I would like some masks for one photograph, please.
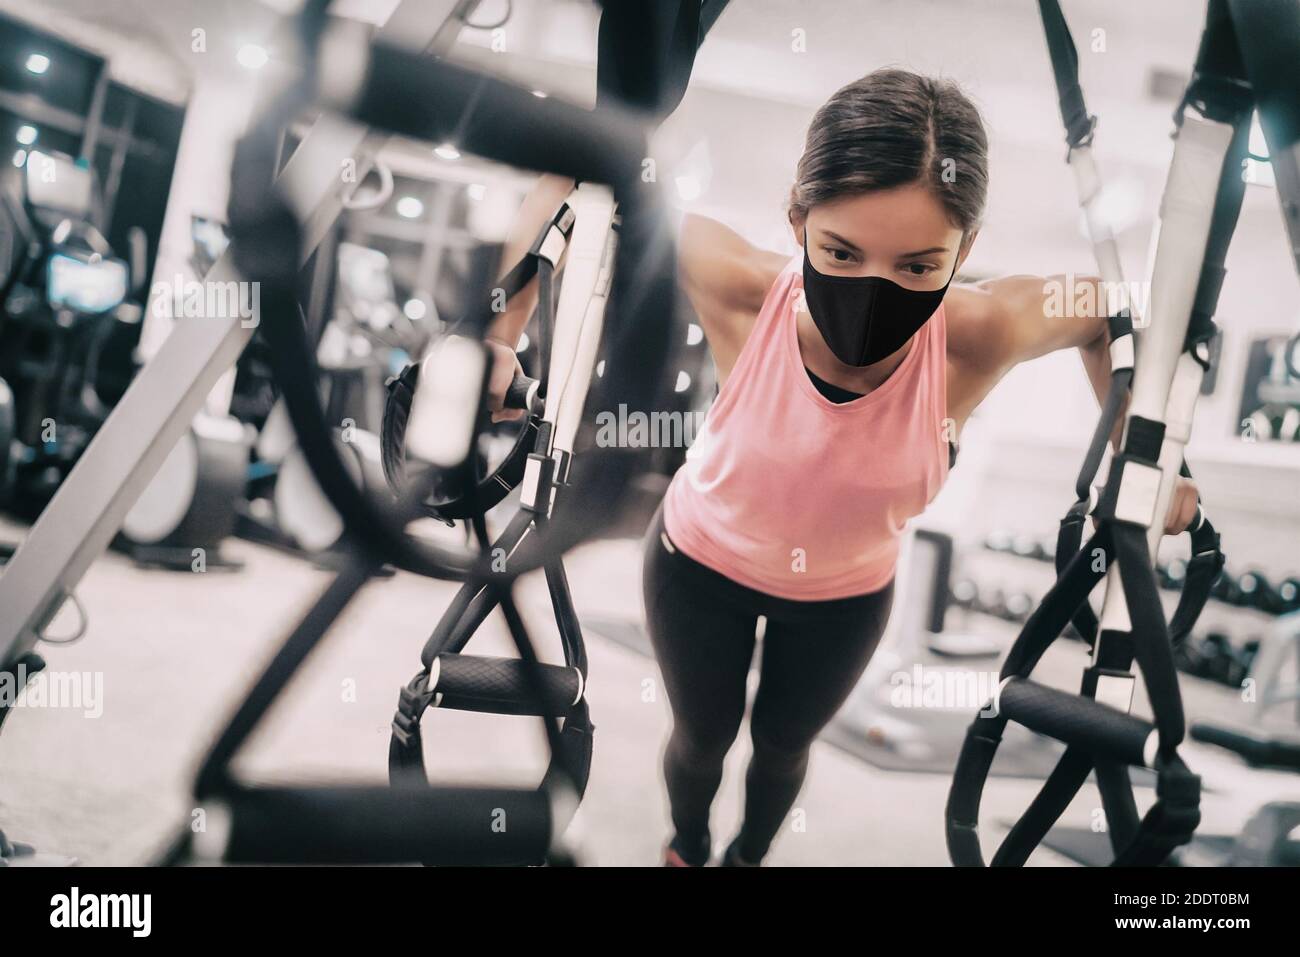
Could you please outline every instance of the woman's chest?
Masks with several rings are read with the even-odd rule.
[[[800,510],[817,509],[820,503],[836,502],[838,508],[878,509],[903,518],[919,513],[938,491],[944,471],[941,425],[920,403],[888,409],[824,410],[801,394],[788,398],[788,404],[737,403],[730,414],[708,420],[689,457],[696,458],[702,476],[725,485],[742,484],[772,503],[796,505]]]

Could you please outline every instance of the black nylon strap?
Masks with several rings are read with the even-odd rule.
[[[1197,527],[1191,531],[1192,554],[1188,562],[1179,602],[1169,625],[1170,640],[1176,646],[1182,642],[1192,630],[1210,595],[1213,585],[1224,567],[1225,559],[1220,547],[1220,536],[1208,520],[1202,519]]]
[[[1077,478],[1075,488],[1077,500],[1086,504],[1090,497],[1091,487],[1099,469],[1119,415],[1132,383],[1133,373],[1131,369],[1114,373],[1086,456]]]
[[[1124,449],[1125,457],[1138,459],[1153,466],[1158,462],[1166,428],[1165,423],[1133,414],[1128,421]]]
[[[1247,97],[1229,118],[1235,124],[1234,133],[1220,176],[1206,249],[1188,327],[1186,347],[1202,342],[1207,342],[1218,332],[1213,320],[1216,313],[1218,300],[1226,275],[1226,257],[1241,211],[1246,185],[1242,170],[1249,151],[1250,122],[1252,101]]]
[[[1088,114],[1078,76],[1078,54],[1067,23],[1057,0],[1038,0],[1058,95],[1058,102],[1069,146],[1073,148],[1090,143],[1096,123],[1096,119]]]
[[[1078,552],[1087,515],[1087,500],[1075,504],[1061,521],[1058,530],[1055,565],[1059,576],[1073,556]],[[1079,635],[1091,646],[1095,641],[1098,625],[1097,617],[1089,604],[1084,600],[1072,616],[1071,621]]]
[[[1192,773],[1177,755],[1171,755],[1157,765],[1157,799],[1143,818],[1136,837],[1113,863],[1113,867],[1152,867],[1163,863],[1174,849],[1189,842],[1200,821],[1200,778]]]
[[[1127,766],[1117,763],[1101,761],[1093,764],[1113,851],[1117,857],[1136,839],[1140,831],[1140,819]]]
[[[1088,544],[1071,558],[1066,568],[1025,623],[1007,655],[999,677],[1004,680],[1009,677],[1027,677],[1045,651],[1056,639],[1072,616],[1105,574],[1113,553],[1109,530],[1103,527],[1089,539]],[[1104,560],[1099,571],[1094,567],[1093,554],[1096,549],[1102,549]]]
[[[1182,742],[1185,732],[1185,721],[1168,632],[1147,545],[1146,530],[1143,526],[1117,521],[1113,523],[1112,538],[1130,620],[1135,655],[1144,680],[1163,752],[1169,753]]]
[[[385,477],[393,491],[399,493],[404,484],[405,451],[404,440],[415,389],[418,385],[419,363],[410,363],[395,377],[387,383],[387,393],[380,431],[381,461]]]
[[[945,809],[946,841],[951,859],[956,866],[984,867],[978,834],[979,811],[984,786],[1008,720],[1002,715],[992,717],[977,716],[969,726],[960,751]]]
[[[1085,782],[1092,769],[1092,758],[1082,749],[1069,746],[1024,814],[1009,831],[991,862],[991,866],[1022,866],[1043,840]]]

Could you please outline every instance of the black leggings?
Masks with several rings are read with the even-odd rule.
[[[798,601],[776,597],[748,588],[693,560],[670,544],[664,531],[661,506],[647,530],[644,546],[643,591],[648,629],[673,713],[673,729],[662,761],[675,834],[671,845],[690,863],[702,864],[709,858],[709,811],[721,779],[724,758],[735,740],[745,709],[747,679],[755,646],[757,617],[766,617],[760,678],[751,716],[753,754],[746,774],[743,824],[735,847],[746,862],[757,863],[764,857],[803,785],[812,741],[839,710],[858,681],[880,639],[892,605],[893,582],[875,593],[827,601]]]

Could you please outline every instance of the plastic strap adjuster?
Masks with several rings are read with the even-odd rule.
[[[536,255],[540,258],[548,261],[553,268],[558,266],[559,261],[567,245],[567,238],[557,227],[553,226],[548,229],[544,238],[539,245]]]
[[[1095,513],[1099,519],[1121,522],[1149,528],[1154,520],[1162,476],[1161,470],[1148,462],[1126,455],[1119,455],[1112,460],[1110,473],[1102,496],[1096,507]]]
[[[555,462],[551,456],[533,451],[527,458],[523,477],[520,486],[520,502],[523,509],[539,514],[549,515],[551,502],[550,490],[553,485]]]
[[[576,218],[576,213],[566,201],[560,208],[550,222],[543,230],[530,250],[529,255],[547,260],[553,267],[557,266],[571,235]]]
[[[1135,359],[1134,339],[1131,332],[1127,332],[1118,337],[1111,340],[1108,351],[1112,373],[1134,369]]]
[[[428,708],[433,695],[425,689],[428,672],[423,670],[408,684],[400,689],[398,708],[391,724],[393,736],[405,747],[409,745],[414,734],[418,732],[419,724],[424,711]]]

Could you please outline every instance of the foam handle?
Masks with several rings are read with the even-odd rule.
[[[998,703],[1000,714],[1032,730],[1067,744],[1084,748],[1101,759],[1119,760],[1133,766],[1146,765],[1145,746],[1153,731],[1152,724],[1091,699],[1045,686],[1025,679],[1015,679],[1008,682],[999,696]]]
[[[282,864],[389,864],[422,862],[441,865],[491,865],[541,861],[547,852],[554,834],[552,811],[546,791],[534,788],[430,787],[422,785],[405,787],[346,785],[323,787],[246,787],[223,797],[229,821],[221,857],[227,863]],[[510,825],[508,831],[494,831],[490,809],[501,809]]]
[[[522,375],[517,375],[511,383],[504,397],[504,408],[531,410],[535,401],[539,384],[538,380]]]

